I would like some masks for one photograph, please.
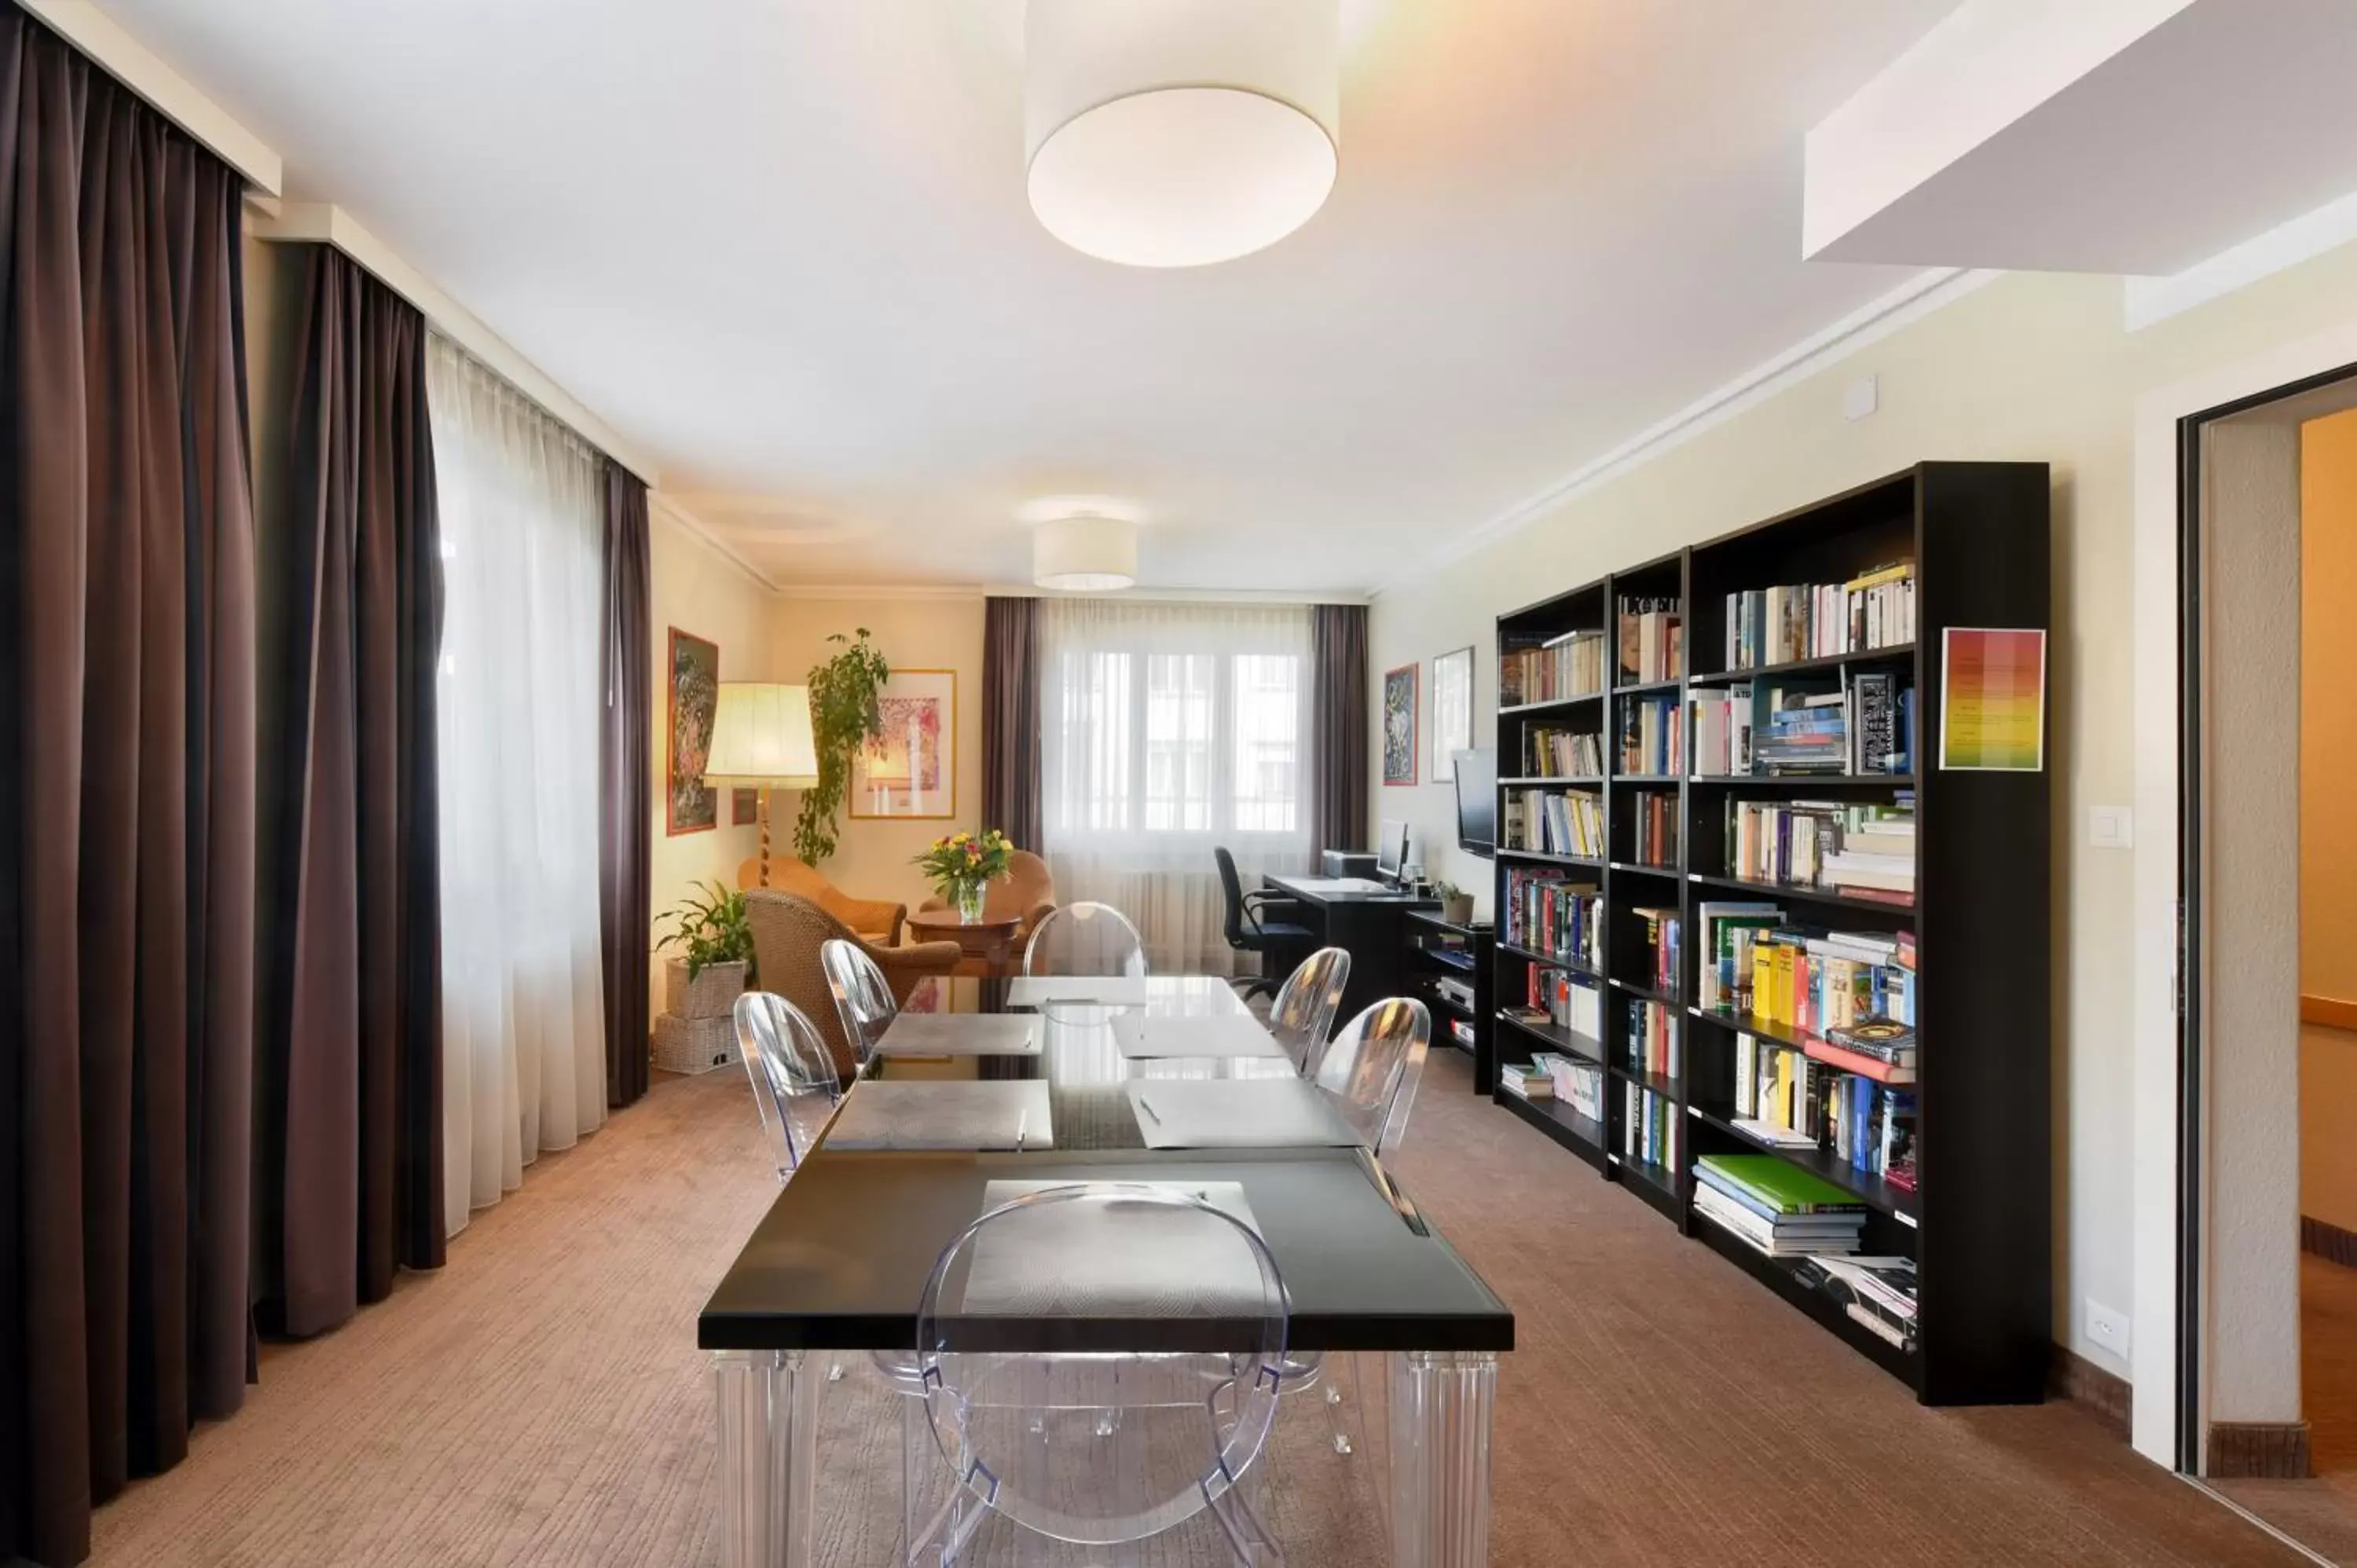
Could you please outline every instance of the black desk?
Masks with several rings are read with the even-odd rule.
[[[1405,961],[1407,916],[1413,911],[1438,909],[1438,900],[1388,892],[1372,893],[1322,890],[1316,877],[1270,876],[1265,879],[1272,889],[1297,901],[1304,908],[1301,921],[1318,934],[1317,945],[1340,947],[1351,954],[1351,972],[1337,1024],[1338,1027],[1373,1004],[1392,996],[1413,993]]]
[[[918,1302],[938,1257],[980,1213],[991,1180],[1236,1182],[1283,1278],[1290,1304],[1289,1348],[1306,1351],[1390,1353],[1393,1465],[1390,1475],[1395,1563],[1424,1568],[1480,1568],[1487,1563],[1491,1436],[1498,1354],[1513,1347],[1514,1316],[1363,1150],[1347,1147],[1147,1151],[1123,1085],[1146,1073],[1110,1044],[1044,1017],[1041,1052],[1022,1064],[1048,1077],[1056,1149],[1041,1152],[858,1152],[831,1149],[823,1134],[770,1208],[700,1314],[696,1340],[714,1359],[721,1439],[722,1560],[732,1568],[811,1565],[818,1402],[834,1351],[914,1348]],[[1072,1319],[1009,1320],[1027,1354],[1071,1348]],[[1095,1324],[1097,1328],[1150,1339],[1170,1319]],[[1190,994],[1156,999],[1179,1012],[1212,1004]]]

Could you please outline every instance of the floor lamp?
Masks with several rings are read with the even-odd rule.
[[[713,735],[704,775],[708,785],[755,786],[759,791],[759,885],[770,886],[770,801],[772,788],[807,789],[818,782],[818,768],[807,686],[748,682],[719,683]]]

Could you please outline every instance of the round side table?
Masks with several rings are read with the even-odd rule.
[[[987,918],[974,923],[963,922],[954,908],[911,912],[905,919],[913,941],[954,940],[963,954],[957,972],[990,978],[1008,973],[1020,963],[1021,955],[1015,940],[1021,924],[1020,917]]]

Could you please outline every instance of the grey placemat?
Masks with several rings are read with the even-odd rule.
[[[1147,1147],[1157,1149],[1243,1147],[1347,1147],[1361,1141],[1320,1089],[1297,1079],[1264,1080],[1134,1080],[1123,1085]]]
[[[879,1054],[937,1057],[1028,1056],[1039,1054],[1039,1019],[1029,1015],[997,1014],[900,1014],[897,1015],[876,1047]]]
[[[1242,1238],[1205,1229],[1217,1223],[1183,1211],[1144,1206],[1125,1209],[1076,1208],[1061,1211],[1052,1236],[1032,1227],[1028,1236],[985,1227],[976,1239],[960,1310],[967,1313],[1037,1316],[1105,1315],[1157,1316],[1214,1316],[1258,1307],[1265,1287]],[[1240,1183],[1154,1183],[1137,1185],[1192,1194],[1259,1233]],[[1065,1184],[1050,1181],[993,1180],[985,1187],[984,1213],[1028,1193]]]
[[[1053,1147],[1049,1085],[1043,1080],[913,1081],[870,1079],[860,1081],[846,1096],[828,1132],[825,1146],[830,1151],[889,1150],[1040,1150]]]
[[[1125,1058],[1198,1057],[1284,1057],[1284,1048],[1262,1024],[1247,1015],[1178,1015],[1124,1014],[1111,1019],[1112,1033]]]
[[[1051,1001],[1098,1002],[1114,1005],[1141,1006],[1148,1000],[1147,983],[1144,976],[1025,976],[1016,977],[1009,984],[1008,1005],[1016,1007],[1036,1007]]]

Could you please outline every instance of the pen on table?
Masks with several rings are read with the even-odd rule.
[[[1137,1100],[1137,1104],[1146,1116],[1159,1125],[1162,1120],[1147,1100],[1141,1094]]]
[[[1018,1153],[1023,1150],[1028,1122],[1028,1107],[1018,1112],[1018,1119],[1016,1133],[1016,1143]]]

